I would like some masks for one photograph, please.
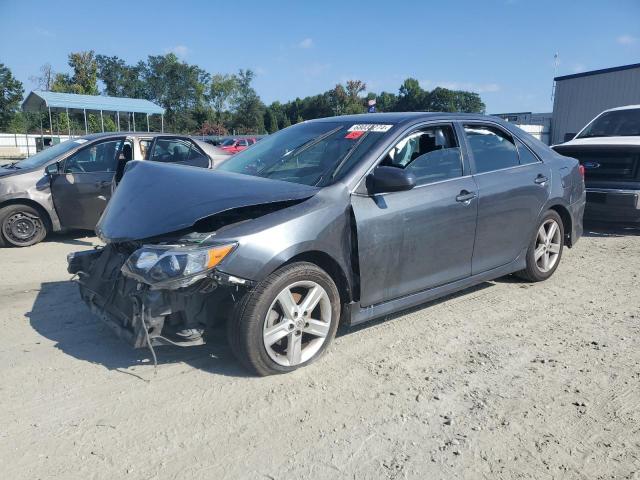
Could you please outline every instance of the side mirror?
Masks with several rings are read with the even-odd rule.
[[[58,162],[57,162],[50,164],[45,167],[45,173],[48,175],[54,175],[59,173],[59,166],[60,166]]]
[[[384,166],[379,166],[367,177],[366,182],[367,188],[370,193],[374,194],[409,190],[415,187],[416,181],[415,177],[412,173],[398,167]]]

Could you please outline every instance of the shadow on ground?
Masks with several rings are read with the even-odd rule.
[[[134,349],[120,339],[105,325],[93,315],[81,300],[75,282],[65,281],[43,283],[31,311],[25,314],[34,329],[43,336],[55,342],[58,349],[78,359],[101,365],[108,369],[131,375],[138,376],[127,369],[139,365],[148,365],[152,356],[147,349]],[[159,365],[185,363],[208,372],[228,376],[248,376],[246,372],[234,358],[226,342],[226,336],[222,328],[209,332],[207,346],[184,348],[174,347],[158,347],[156,351]],[[339,336],[349,335],[384,322],[396,320],[405,315],[460,297],[489,288],[496,283],[523,283],[511,274],[491,282],[486,282],[454,294],[369,322],[353,327],[340,329]],[[640,235],[640,228],[615,225],[588,224],[585,228],[585,236],[598,237],[617,237],[631,235]],[[90,241],[84,240],[86,232],[74,232],[55,236],[49,240],[82,245],[91,245]]]
[[[593,222],[584,222],[584,237],[612,237],[635,236],[640,236],[640,225],[633,225],[613,223]]]
[[[74,358],[101,365],[108,369],[131,375],[138,376],[126,369],[140,365],[150,365],[152,358],[148,349],[134,349],[117,337],[113,331],[92,314],[80,298],[77,285],[69,280],[64,282],[48,282],[42,284],[31,311],[25,314],[33,328],[44,337],[54,341],[57,348]],[[155,348],[159,365],[185,363],[207,372],[228,376],[247,376],[247,372],[236,361],[226,343],[224,331],[221,329],[210,332],[208,343],[204,346],[184,348],[167,346]]]
[[[50,243],[59,243],[82,246],[91,246],[95,243],[91,241],[91,237],[95,237],[95,233],[93,231],[83,230],[76,230],[72,231],[69,231],[57,233],[50,233],[43,242]]]

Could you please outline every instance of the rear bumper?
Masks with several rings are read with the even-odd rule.
[[[569,211],[571,216],[572,222],[571,221],[572,227],[570,234],[570,244],[567,246],[573,246],[582,237],[583,233],[583,219],[585,208],[585,198],[584,193],[580,199],[569,206]]]
[[[633,223],[640,222],[640,190],[615,189],[595,188],[587,188],[587,201],[584,218],[588,220],[593,220],[611,222],[629,222]]]

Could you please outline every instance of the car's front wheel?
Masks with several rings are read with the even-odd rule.
[[[527,252],[526,261],[526,268],[518,273],[518,275],[528,281],[535,282],[546,280],[554,273],[558,266],[561,258],[564,245],[564,231],[562,219],[557,212],[553,210],[548,210],[538,226]]]
[[[244,296],[237,308],[235,318],[230,319],[228,326],[229,342],[236,357],[249,369],[259,375],[266,375],[288,372],[310,363],[320,357],[332,340],[338,327],[340,311],[340,297],[335,284],[329,275],[316,265],[305,262],[298,262],[286,266],[274,272]]]
[[[0,209],[0,246],[24,247],[33,245],[43,240],[47,234],[47,225],[40,212],[31,206],[20,204],[12,204]]]

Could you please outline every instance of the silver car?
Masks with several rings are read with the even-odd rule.
[[[213,168],[231,155],[207,143],[184,136],[167,134],[113,132],[89,135],[61,143],[46,149],[27,159],[0,167],[0,246],[26,247],[42,241],[49,232],[67,229],[93,229],[110,199],[115,184],[119,182],[129,160],[147,160],[208,168]]]

